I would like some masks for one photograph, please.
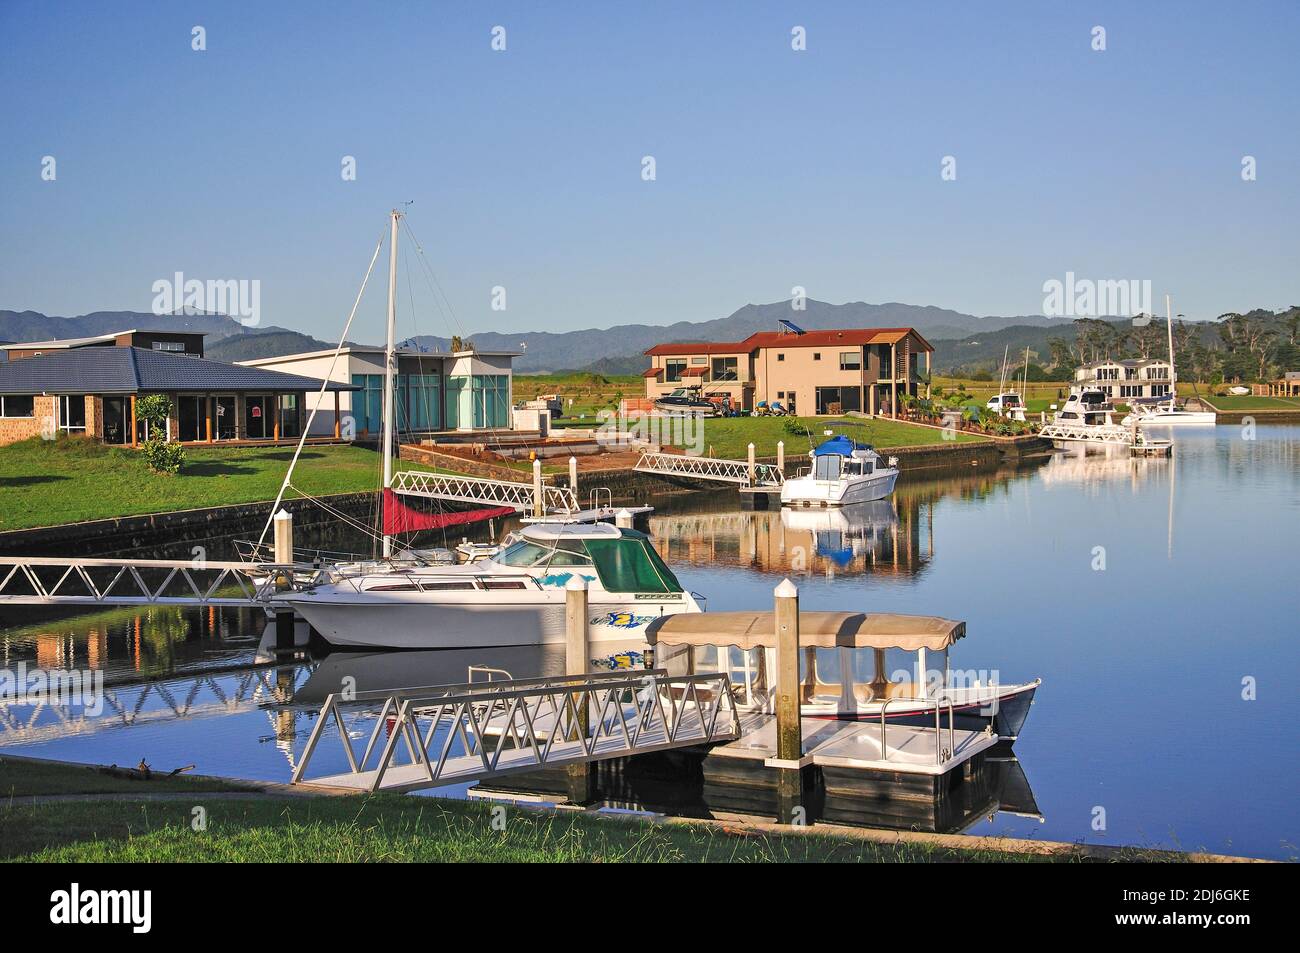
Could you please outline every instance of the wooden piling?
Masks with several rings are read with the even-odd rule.
[[[293,515],[283,507],[274,517],[274,559],[276,564],[286,565],[294,562],[293,549]]]
[[[753,486],[756,481],[756,456],[755,445],[751,441],[747,448],[747,469],[748,485]]]
[[[533,460],[533,517],[545,517],[544,495],[543,491],[541,458]]]
[[[575,573],[566,584],[566,675],[586,675],[590,664],[588,614],[588,593],[586,579]],[[568,801],[579,805],[591,803],[595,798],[595,776],[590,762],[566,765]],[[585,735],[589,727],[589,697],[584,692],[574,697],[577,704],[577,730]]]
[[[784,464],[785,460],[784,453],[784,440],[779,440],[777,444],[777,468],[779,472],[784,473]]]
[[[571,455],[569,459],[569,487],[574,496],[576,502],[578,490],[578,462],[575,456]]]
[[[788,578],[775,588],[775,618],[777,647],[776,704],[776,749],[778,801],[778,820],[783,823],[801,823],[805,818],[802,809],[804,801],[802,759],[802,734],[800,704],[799,657],[799,602],[797,589]]]

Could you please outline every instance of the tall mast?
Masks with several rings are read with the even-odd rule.
[[[398,224],[401,213],[394,209],[391,214],[389,278],[388,287],[382,432],[383,486],[385,490],[391,487],[393,473],[392,458],[395,427],[395,379],[397,368],[395,349],[395,305],[398,247]],[[382,538],[382,554],[386,558],[392,555],[392,539],[386,532]]]
[[[1172,319],[1171,296],[1166,293],[1167,327],[1170,370],[1170,390],[1169,397],[1171,402],[1176,398],[1176,375],[1174,365],[1174,354],[1172,324]]]

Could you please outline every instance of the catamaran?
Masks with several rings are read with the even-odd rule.
[[[883,459],[870,445],[859,443],[844,435],[837,434],[810,451],[811,468],[808,473],[786,481],[782,486],[781,499],[783,506],[841,506],[883,499],[892,493],[899,473],[896,458]]]
[[[543,520],[507,537],[501,549],[460,553],[460,562],[448,551],[407,550],[395,543],[397,534],[424,526],[393,491],[396,426],[394,392],[396,370],[395,309],[399,222],[403,213],[391,212],[385,387],[380,445],[383,475],[382,559],[339,562],[311,574],[283,599],[331,645],[358,648],[447,648],[544,644],[564,641],[565,585],[575,574],[588,584],[592,641],[636,639],[652,620],[666,614],[703,611],[702,597],[685,591],[644,534],[615,526],[566,521],[564,516]],[[293,472],[292,462],[272,511],[277,511]]]

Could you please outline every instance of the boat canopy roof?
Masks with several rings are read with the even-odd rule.
[[[965,636],[965,623],[938,617],[881,613],[862,613],[819,611],[799,612],[799,641],[801,647],[826,648],[835,647],[942,651]],[[727,612],[683,613],[659,617],[647,627],[647,640],[650,645],[734,645],[742,649],[776,646],[774,612],[733,611]]]
[[[550,543],[562,539],[618,539],[624,534],[618,527],[605,523],[560,522],[543,521],[525,526],[520,532],[523,537],[533,541]]]
[[[823,442],[812,451],[814,456],[832,455],[849,456],[856,450],[873,450],[872,445],[859,443],[844,435],[836,435]]]

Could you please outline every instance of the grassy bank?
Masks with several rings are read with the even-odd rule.
[[[10,798],[46,795],[174,793],[243,790],[239,787],[218,779],[186,777],[182,774],[173,777],[155,776],[147,780],[132,776],[130,771],[115,772],[94,767],[24,759],[0,758],[0,804]]]
[[[1293,413],[1300,412],[1300,398],[1291,399],[1248,395],[1239,396],[1228,395],[1226,396],[1214,396],[1207,399],[1217,410],[1228,412],[1261,411],[1279,411]]]
[[[140,514],[274,500],[294,452],[292,448],[186,448],[186,463],[179,476],[152,474],[141,453],[75,437],[49,441],[36,438],[0,448],[0,531]],[[379,486],[379,457],[375,452],[352,445],[306,447],[294,475],[294,485],[313,495],[373,491]]]
[[[942,433],[936,429],[899,421],[852,418],[821,418],[742,417],[707,419],[703,422],[703,442],[706,455],[735,459],[745,459],[748,444],[753,441],[757,456],[776,456],[778,441],[784,441],[787,459],[808,453],[810,439],[813,445],[822,442],[826,430],[842,433],[883,450],[945,443]],[[988,438],[973,434],[958,433],[954,442],[961,444],[983,442]]]
[[[617,410],[619,403],[623,398],[644,396],[644,379],[637,375],[624,376],[583,373],[533,375],[517,374],[513,379],[513,392],[516,400],[531,400],[542,394],[559,394],[564,400],[563,419],[576,419],[585,414],[588,419],[601,410]]]
[[[1044,858],[984,851],[962,851],[925,845],[884,845],[830,837],[787,837],[701,827],[639,823],[576,814],[556,814],[506,807],[503,830],[493,827],[492,805],[440,799],[404,797],[209,799],[197,792],[193,801],[88,801],[0,807],[0,859],[45,862],[619,862],[915,862],[1037,860]],[[191,825],[196,804],[207,811],[207,830],[194,832]]]

